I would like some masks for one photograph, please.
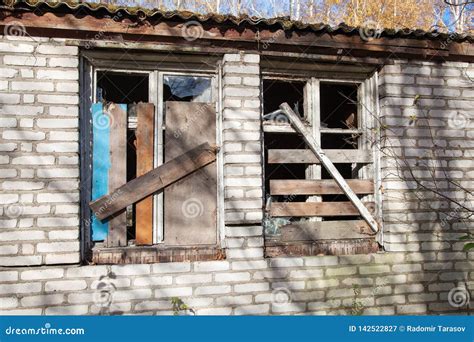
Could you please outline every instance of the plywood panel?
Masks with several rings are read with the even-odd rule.
[[[111,167],[109,171],[109,193],[126,184],[127,178],[127,105],[123,104],[111,104],[108,109],[110,117],[110,153]],[[126,213],[124,209],[116,213],[109,221],[109,233],[107,237],[107,246],[111,247],[127,245],[127,236]]]
[[[342,190],[334,180],[270,180],[270,189],[271,195],[318,195],[339,194],[343,194]],[[348,184],[354,193],[359,194],[370,194],[374,192],[374,185],[372,180],[347,180]]]
[[[110,166],[110,148],[109,144],[110,140],[110,118],[107,113],[104,112],[102,103],[96,103],[92,105],[92,131],[93,135],[92,158],[92,200],[96,200],[102,196],[107,195],[109,184],[108,178]],[[107,221],[103,222],[95,216],[96,211],[93,210],[91,217],[92,237],[92,241],[102,241],[106,239],[108,233],[109,225]]]
[[[321,216],[325,217],[334,216],[359,216],[360,214],[356,207],[350,202],[296,202],[292,203],[288,202],[284,202],[280,203],[272,203],[270,209],[270,215],[273,217],[298,217]],[[374,208],[374,202],[365,202],[363,204],[372,212]]]
[[[270,149],[268,152],[268,163],[273,164],[288,163],[293,164],[297,163],[310,164],[318,164],[320,163],[315,154],[309,149]],[[372,151],[368,150],[356,150],[334,149],[324,150],[324,152],[333,163],[373,163]]]
[[[145,103],[140,103],[134,106],[137,116],[136,142],[137,160],[137,177],[141,176],[153,169],[154,155],[154,108],[153,104]],[[136,245],[151,245],[153,242],[153,197],[149,196],[136,204]]]
[[[166,188],[164,192],[164,244],[172,246],[182,246],[211,245],[217,243],[217,225],[216,221],[217,209],[217,182],[216,163],[212,163]],[[186,151],[204,142],[216,143],[216,113],[214,104],[202,103],[174,102],[166,102],[165,106],[166,114],[165,123],[166,127],[164,156],[167,161]]]

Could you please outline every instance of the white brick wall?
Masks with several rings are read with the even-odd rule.
[[[78,47],[64,46],[64,41],[59,39],[51,40],[43,38],[33,39],[26,37],[9,37],[0,43],[0,116],[0,145],[5,152],[0,159],[0,196],[6,201],[0,201],[2,209],[2,221],[7,218],[8,222],[1,230],[0,248],[2,252],[0,258],[0,265],[29,265],[59,263],[59,264],[79,262],[79,219],[77,210],[62,210],[65,202],[78,203],[79,196],[78,183],[79,168],[77,162],[67,162],[77,160],[78,147]]]
[[[245,53],[225,54],[223,69],[223,122],[225,185],[226,260],[219,261],[144,265],[86,266],[66,265],[79,263],[78,116],[78,49],[59,40],[20,38],[0,41],[0,214],[0,265],[12,267],[0,270],[0,314],[85,314],[110,313],[171,314],[171,297],[178,296],[199,314],[346,314],[353,301],[353,285],[360,285],[365,314],[467,313],[468,307],[456,308],[448,304],[447,295],[455,287],[466,286],[473,298],[472,253],[460,253],[463,244],[457,238],[472,228],[463,222],[450,222],[449,227],[443,226],[441,216],[425,205],[439,202],[425,193],[426,201],[420,201],[412,197],[413,182],[396,179],[393,159],[383,158],[384,194],[385,248],[391,252],[368,255],[279,258],[269,260],[263,259],[261,137],[259,75],[259,55]],[[471,116],[465,128],[453,128],[446,123],[461,111],[469,116],[474,99],[473,87],[462,78],[466,69],[473,70],[471,64],[450,62],[443,64],[396,61],[383,69],[380,76],[381,118],[396,130],[386,130],[397,153],[406,152],[408,163],[418,167],[415,171],[422,179],[427,173],[416,164],[421,160],[438,163],[437,172],[441,180],[446,171],[466,187],[472,186],[474,174],[472,163],[474,128]],[[431,128],[435,130],[436,142],[443,152],[439,158],[422,157],[431,148],[428,127],[422,120],[411,126],[409,118],[415,114],[420,119],[425,112],[432,117]],[[110,287],[111,303],[104,309],[98,305],[96,291],[100,282]],[[452,192],[445,181],[440,183],[443,191]],[[414,95],[421,95],[414,107]],[[283,292],[283,304],[276,299]]]

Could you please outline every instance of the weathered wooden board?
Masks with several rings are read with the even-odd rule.
[[[283,242],[298,241],[310,241],[331,240],[368,238],[374,234],[368,224],[363,220],[349,220],[345,221],[308,221],[294,222],[280,228],[281,233],[279,241]]]
[[[111,167],[109,171],[109,192],[122,186],[127,183],[127,105],[123,104],[110,104],[108,108],[108,112],[110,116],[110,145]],[[109,232],[106,241],[108,247],[127,246],[127,232],[126,215],[125,208],[115,213],[109,221]]]
[[[186,176],[215,161],[217,148],[205,143],[173,159],[145,174],[130,181],[107,195],[103,196],[96,200],[89,203],[90,207],[99,219],[104,219],[134,203],[135,203],[152,194],[159,191]]]
[[[104,110],[102,103],[96,103],[92,105],[92,138],[93,142],[92,155],[92,200],[96,200],[102,196],[107,195],[109,186],[110,152],[110,118]],[[109,223],[99,220],[93,211],[91,217],[92,239],[94,241],[102,241],[106,239],[109,228]]]
[[[307,164],[319,164],[320,162],[313,152],[309,149],[270,149],[268,152],[268,163],[273,164],[279,164],[283,163],[288,164],[296,164],[300,163]],[[328,149],[330,150],[323,150],[327,157],[334,163],[373,163],[372,151],[368,150]]]
[[[333,180],[270,180],[270,195],[317,195],[340,194],[344,194],[344,193],[337,183]],[[347,180],[347,183],[354,193],[359,194],[370,194],[374,192],[374,185],[373,180]]]
[[[273,202],[270,207],[270,215],[273,217],[303,217],[320,216],[324,217],[339,216],[359,216],[360,214],[352,202],[285,202],[277,203]],[[364,202],[363,204],[371,211],[373,211],[375,207],[373,202]]]
[[[217,243],[217,175],[216,163],[212,163],[183,179],[166,188],[164,192],[164,244],[171,246],[181,246],[212,245]],[[185,151],[206,141],[214,143],[216,138],[216,113],[214,104],[189,102],[166,102],[166,125],[164,156],[166,161],[174,158]]]
[[[154,157],[154,108],[153,104],[147,103],[140,103],[134,106],[137,116],[136,142],[137,160],[137,177],[142,176],[153,169]],[[136,245],[149,245],[153,244],[153,197],[149,196],[136,204],[136,240]]]
[[[325,255],[343,255],[366,254],[374,253],[380,250],[380,247],[373,237],[369,238],[363,239],[333,240],[326,240],[310,242],[291,242],[265,241],[265,257],[296,256]]]

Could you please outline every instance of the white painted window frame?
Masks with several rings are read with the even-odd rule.
[[[358,145],[358,149],[367,148],[372,148],[374,159],[373,167],[363,167],[358,174],[359,178],[374,179],[374,192],[373,199],[375,202],[376,210],[374,216],[377,220],[379,224],[379,230],[377,234],[377,241],[383,245],[382,199],[381,188],[380,154],[379,143],[369,144],[367,139],[371,133],[375,141],[380,141],[380,129],[378,120],[379,114],[378,87],[378,74],[376,71],[372,76],[364,80],[358,79],[346,79],[314,77],[310,76],[306,77],[285,77],[273,75],[270,73],[266,73],[262,76],[262,80],[297,81],[306,81],[305,90],[305,118],[312,127],[314,137],[321,147],[321,133],[341,133],[336,129],[321,129],[320,96],[320,84],[324,83],[358,85],[358,92],[357,96],[358,102],[357,115],[358,131],[361,135]],[[306,179],[321,179],[321,165],[315,165],[307,166],[306,173]],[[311,196],[307,199],[314,202],[321,201],[321,196]],[[315,217],[310,220],[321,220],[319,217]],[[262,88],[262,100],[263,98],[263,86]],[[351,129],[346,131],[350,133]]]
[[[149,83],[149,102],[155,103],[155,132],[154,143],[155,147],[154,164],[154,168],[163,164],[163,134],[158,134],[163,132],[164,127],[163,116],[163,100],[162,96],[163,82],[163,76],[167,75],[180,76],[199,76],[211,78],[211,83],[212,87],[211,92],[212,101],[216,106],[216,145],[223,147],[222,128],[222,67],[219,63],[215,71],[206,71],[189,69],[185,71],[180,71],[176,68],[155,68],[146,70],[142,70],[99,67],[92,66],[92,103],[97,102],[97,73],[103,71],[130,74],[137,74],[148,75]],[[220,148],[216,158],[217,176],[218,181],[217,188],[217,234],[219,243],[221,248],[225,247],[224,197],[224,182],[223,149]],[[163,244],[164,234],[164,210],[163,193],[153,196],[154,205],[153,222],[153,245]]]

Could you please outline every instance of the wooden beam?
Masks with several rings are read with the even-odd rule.
[[[350,202],[273,202],[270,206],[270,216],[275,217],[309,217],[318,216],[323,217],[346,216],[359,216],[360,214],[359,210]],[[363,204],[365,209],[374,210],[375,206],[373,202],[364,202]]]
[[[110,145],[111,167],[109,171],[109,193],[114,189],[121,187],[126,183],[127,179],[127,105],[123,104],[110,104],[108,111],[110,119]],[[127,246],[127,226],[126,213],[125,208],[114,213],[113,217],[109,221],[109,230],[106,241],[108,247]]]
[[[345,194],[334,180],[270,180],[270,195],[317,195],[340,194]],[[354,193],[359,194],[370,194],[374,193],[374,185],[373,180],[347,180],[347,183]]]
[[[295,128],[296,130],[300,132],[311,150],[317,157],[321,163],[334,179],[358,211],[374,232],[378,232],[378,225],[374,218],[357,196],[350,188],[345,180],[325,153],[321,149],[319,145],[313,136],[311,131],[302,122],[298,116],[287,103],[280,104],[280,109],[286,114],[290,122]],[[310,205],[314,203],[306,203]]]
[[[369,238],[373,233],[368,224],[363,220],[348,220],[346,221],[309,221],[293,222],[290,224],[280,228],[281,233],[279,241],[283,242],[300,241],[313,241],[330,240]]]
[[[231,41],[235,44],[244,43],[257,43],[261,41],[271,41],[270,49],[279,50],[287,46],[300,47],[311,46],[336,50],[345,48],[353,50],[392,53],[424,56],[443,57],[449,56],[449,50],[441,44],[441,40],[388,37],[381,37],[368,42],[363,41],[358,35],[350,35],[314,32],[307,30],[286,30],[244,25],[238,28],[234,25],[222,23],[213,23],[209,21],[203,24],[203,36],[195,44],[207,44],[211,42],[223,45]],[[99,18],[89,15],[79,17],[69,13],[63,13],[59,14],[47,12],[40,16],[30,12],[26,12],[8,16],[0,20],[0,25],[4,26],[18,20],[30,31],[36,29],[68,30],[70,32],[92,32],[91,39],[96,32],[104,32],[104,40],[112,36],[122,35],[131,40],[137,40],[134,36],[139,35],[144,41],[152,39],[159,40],[166,42],[173,38],[178,39],[181,44],[187,43],[182,36],[182,32],[185,22],[178,22],[147,19],[138,25],[127,17],[119,21],[109,18]],[[469,41],[464,43],[451,43],[451,45],[458,44],[469,45]],[[259,35],[254,34],[258,28]]]
[[[268,163],[273,164],[296,164],[300,163],[305,164],[318,164],[321,162],[310,149],[270,149],[268,152]],[[324,150],[324,154],[330,159],[332,163],[367,163],[365,164],[373,163],[372,150],[361,150],[355,149],[351,150],[347,149],[330,149],[328,150]]]
[[[206,165],[212,163],[216,158],[217,147],[204,143],[189,151],[141,176],[134,179],[105,196],[93,201],[89,204],[95,216],[100,219],[106,218],[134,203],[160,190],[192,173]]]
[[[142,176],[153,169],[154,155],[154,105],[150,103],[139,103],[135,105],[137,121],[136,138],[137,164],[137,177]],[[153,244],[153,197],[149,196],[136,204],[136,245],[149,245]]]

